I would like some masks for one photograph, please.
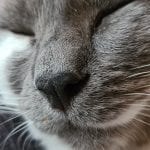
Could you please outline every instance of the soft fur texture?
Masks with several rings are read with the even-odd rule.
[[[18,101],[20,111],[24,114],[25,119],[30,123],[29,127],[36,138],[40,138],[48,150],[51,150],[51,142],[45,142],[51,140],[53,136],[57,138],[58,142],[66,146],[70,150],[138,150],[149,149],[150,129],[149,91],[150,87],[149,83],[150,79],[149,75],[150,61],[150,0],[12,0],[1,0],[0,8],[0,26],[13,32],[25,34],[32,36],[30,41],[30,47],[22,51],[14,53],[7,64],[6,70],[8,75],[7,80],[10,85],[11,92],[13,92]],[[49,79],[53,78],[59,73],[69,73],[73,73],[81,79],[86,78],[82,88],[79,85],[75,88],[80,88],[80,90],[72,97],[69,105],[64,112],[51,108],[56,101],[51,93],[47,99],[37,88],[37,80],[42,77],[42,83],[44,87],[49,86]],[[34,131],[39,132],[37,136]],[[68,92],[72,91],[69,88]]]
[[[0,126],[0,149],[3,150],[42,150],[42,148],[40,148],[38,143],[36,142],[31,138],[29,138],[29,134],[28,133],[24,133],[23,135],[23,131],[21,131],[14,135],[10,137],[7,141],[6,143],[5,141],[5,145],[3,144],[4,138],[5,140],[7,136],[8,136],[10,132],[18,126],[18,124],[21,124],[23,120],[20,120],[22,119],[18,117],[18,118],[12,120]],[[12,119],[10,118],[15,117],[15,115],[5,114],[0,114],[0,123],[5,122],[9,119]],[[26,140],[26,143],[23,142]]]

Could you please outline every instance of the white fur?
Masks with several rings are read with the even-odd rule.
[[[73,150],[73,148],[64,141],[57,136],[55,135],[48,135],[41,132],[37,129],[36,129],[32,123],[29,125],[29,130],[30,130],[32,134],[35,138],[36,139],[41,141],[41,143],[46,150]]]
[[[6,68],[7,62],[10,57],[14,52],[21,51],[25,50],[29,46],[30,42],[30,37],[14,34],[14,33],[4,30],[1,29],[0,32],[0,93],[2,96],[3,97],[1,101],[0,102],[1,103],[8,105],[16,106],[17,104],[17,97],[11,91],[8,81],[7,77],[7,73]]]

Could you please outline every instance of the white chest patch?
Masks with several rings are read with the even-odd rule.
[[[34,127],[35,126],[30,125],[29,127],[29,131],[30,130],[32,134],[36,139],[41,141],[41,143],[45,149],[46,150],[73,150],[73,148],[64,141],[57,136],[55,135],[47,135],[41,132]]]
[[[15,52],[23,51],[27,49],[30,45],[30,37],[21,35],[18,35],[8,31],[0,29],[0,95],[2,95],[2,99],[0,99],[0,103],[3,104],[11,106],[16,106],[18,105],[17,100],[17,96],[12,92],[11,91],[7,77],[7,73],[6,66],[8,62],[9,59],[11,59],[11,55]],[[34,137],[39,140],[41,141],[41,143],[46,150],[73,150],[71,147],[62,140],[56,136],[48,135],[42,133],[37,129],[31,126],[29,128],[33,136]]]

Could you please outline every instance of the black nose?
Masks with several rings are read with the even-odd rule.
[[[85,77],[81,77],[73,73],[58,73],[60,74],[56,74],[53,78],[51,78],[47,75],[46,74],[41,76],[37,78],[35,84],[38,90],[39,90],[46,95],[52,107],[52,108],[56,109],[63,110],[63,111],[67,109],[70,104],[70,103],[74,96],[78,94],[83,87],[84,83],[85,84],[86,79]]]

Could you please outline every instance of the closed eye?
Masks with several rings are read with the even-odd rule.
[[[95,29],[99,27],[100,26],[103,19],[104,18],[107,16],[108,16],[118,10],[122,8],[123,7],[124,7],[130,3],[134,1],[135,0],[125,0],[121,2],[116,5],[114,5],[110,3],[107,7],[107,8],[100,10],[100,11],[96,17],[95,19],[94,26]]]
[[[19,34],[23,35],[30,36],[34,37],[35,35],[33,31],[29,30],[21,29],[23,30],[12,30],[13,33]]]

